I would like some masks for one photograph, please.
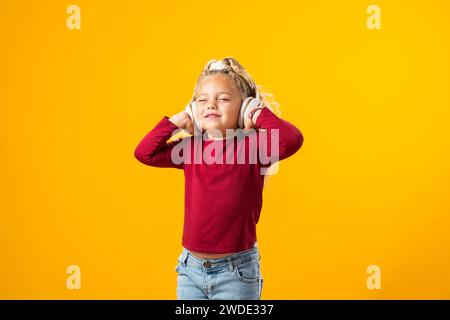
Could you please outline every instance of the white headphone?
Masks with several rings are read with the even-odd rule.
[[[261,104],[260,97],[258,91],[256,91],[256,97],[249,96],[245,98],[241,105],[239,113],[238,122],[238,128],[244,128],[245,120],[253,106],[256,106]],[[197,132],[201,132],[201,124],[197,117],[197,106],[195,100],[191,100],[186,106],[185,110],[189,115],[190,118],[193,122]]]

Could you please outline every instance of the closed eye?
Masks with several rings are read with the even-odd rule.
[[[219,99],[219,100],[224,101],[229,101],[229,99],[221,98],[223,99]],[[204,102],[207,100],[201,99],[203,100],[198,100],[198,102]]]

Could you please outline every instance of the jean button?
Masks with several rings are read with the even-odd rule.
[[[211,266],[211,262],[207,261],[203,263],[204,267],[209,268]]]

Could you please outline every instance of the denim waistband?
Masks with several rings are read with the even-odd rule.
[[[231,270],[233,270],[235,265],[246,262],[252,260],[259,260],[261,257],[258,248],[256,240],[253,247],[247,250],[235,253],[224,257],[218,258],[208,258],[204,259],[196,256],[192,254],[189,250],[184,247],[178,259],[179,262],[185,266],[188,264],[193,267],[201,269],[205,271],[215,271],[227,267]]]

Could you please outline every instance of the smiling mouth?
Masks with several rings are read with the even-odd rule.
[[[216,115],[208,115],[210,116],[206,116],[205,119],[212,120],[220,118],[222,116]]]

